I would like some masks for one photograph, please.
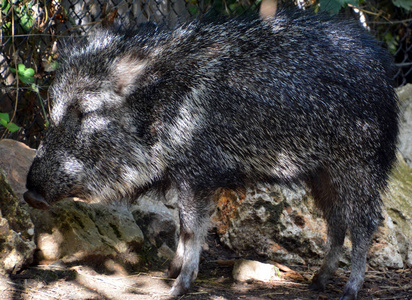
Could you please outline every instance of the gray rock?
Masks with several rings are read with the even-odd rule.
[[[0,167],[0,274],[9,273],[14,273],[22,269],[33,261],[33,255],[36,248],[34,241],[34,227],[27,212],[20,203],[9,184],[2,169]]]
[[[23,201],[22,195],[26,190],[25,186],[27,174],[34,157],[36,153],[36,150],[30,148],[26,145],[17,141],[8,139],[0,140],[0,168],[3,168],[7,176],[7,179],[11,186],[18,199]]]
[[[390,178],[389,185],[387,193],[383,197],[386,214],[385,224],[380,229],[382,241],[394,247],[398,252],[405,266],[412,267],[412,168],[406,162],[401,155],[398,155],[398,162]],[[380,263],[384,265],[395,259],[399,260],[398,255],[389,255],[388,259],[381,262]],[[395,261],[392,263],[396,265]]]
[[[166,246],[170,249],[176,249],[178,238],[179,221],[177,214],[177,210],[173,208],[173,204],[169,205],[170,201],[161,195],[149,192],[146,194],[141,196],[130,209],[137,224],[142,230],[145,236],[151,244],[157,248],[161,247],[162,245]]]
[[[406,160],[410,167],[412,167],[412,84],[407,84],[397,90],[398,95],[400,103],[400,131],[398,147],[403,156]]]
[[[242,192],[224,190],[221,194],[218,201],[218,208],[213,218],[216,224],[222,242],[234,250],[243,254],[261,254],[271,259],[282,262],[299,263],[305,263],[306,258],[318,258],[322,255],[326,240],[325,225],[321,217],[313,207],[312,200],[305,189],[295,186],[294,190],[267,184],[248,187]]]
[[[136,224],[132,215],[126,207],[101,204],[89,204],[71,199],[65,199],[60,202],[55,204],[49,211],[43,211],[32,209],[30,213],[36,229],[35,237],[39,252],[38,259],[42,260],[51,261],[61,260],[64,262],[70,262],[94,259],[99,261],[107,257],[118,258],[123,262],[127,264],[135,264],[139,262],[139,258],[138,254],[143,242],[143,235],[141,230]]]
[[[218,207],[213,217],[217,231],[223,244],[243,255],[261,255],[279,262],[307,264],[317,264],[323,256],[326,245],[326,226],[319,213],[313,205],[313,201],[308,191],[303,187],[295,186],[291,189],[274,185],[258,185],[248,187],[242,191],[222,190],[217,198]],[[376,267],[402,268],[411,264],[412,235],[412,198],[412,171],[405,162],[400,162],[391,178],[388,191],[384,196],[385,208],[384,213],[385,219],[375,236],[374,241],[369,252],[369,264]],[[348,237],[345,241],[344,254],[340,261],[345,264],[349,263],[351,245]]]

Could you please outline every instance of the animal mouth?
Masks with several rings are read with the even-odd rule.
[[[43,196],[40,195],[35,192],[31,191],[26,191],[23,195],[24,200],[31,206],[37,209],[43,210],[47,210],[50,208],[50,204],[45,200]]]

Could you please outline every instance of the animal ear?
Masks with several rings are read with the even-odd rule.
[[[127,96],[131,94],[136,88],[138,83],[138,79],[143,75],[145,69],[146,63],[145,61],[134,57],[130,55],[128,55],[119,59],[115,64],[114,72],[115,82],[115,91],[122,96]]]

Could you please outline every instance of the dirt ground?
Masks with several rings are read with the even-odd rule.
[[[0,277],[0,299],[8,300],[33,299],[43,300],[50,299],[111,299],[115,300],[154,299],[165,300],[174,298],[167,294],[174,280],[165,278],[166,264],[155,267],[144,267],[141,271],[128,273],[119,265],[112,262],[110,267],[111,272],[107,271],[107,267],[80,265],[65,266],[57,264],[33,266],[8,277]],[[338,299],[349,276],[349,269],[340,269],[337,274],[327,287],[326,291],[321,293],[308,290],[308,283],[318,266],[287,266],[279,265],[281,269],[282,280],[268,283],[256,282],[242,283],[234,281],[231,275],[234,261],[239,258],[224,249],[212,246],[202,254],[199,276],[189,294],[176,298],[187,300],[217,300],[248,299],[252,300],[263,299]],[[359,299],[412,299],[412,269],[390,270],[374,270],[369,267],[364,286],[359,295]]]

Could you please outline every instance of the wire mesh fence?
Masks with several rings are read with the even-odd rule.
[[[56,43],[61,38],[85,34],[97,26],[105,26],[115,23],[130,26],[148,21],[171,27],[178,23],[198,17],[220,15],[235,15],[258,12],[261,0],[113,0],[109,1],[97,0],[70,0],[22,1],[0,0],[1,5],[0,22],[0,125],[0,138],[13,138],[24,142],[30,146],[37,147],[48,124],[49,103],[47,90],[53,78],[54,63],[57,55]],[[396,85],[400,86],[412,81],[412,19],[397,20],[397,15],[393,13],[393,19],[389,20],[375,15],[364,21],[366,26],[381,39],[394,55],[397,66],[397,72],[394,78]],[[295,1],[301,8],[312,1]],[[15,123],[20,127],[10,127]],[[288,1],[277,1],[281,4]]]

